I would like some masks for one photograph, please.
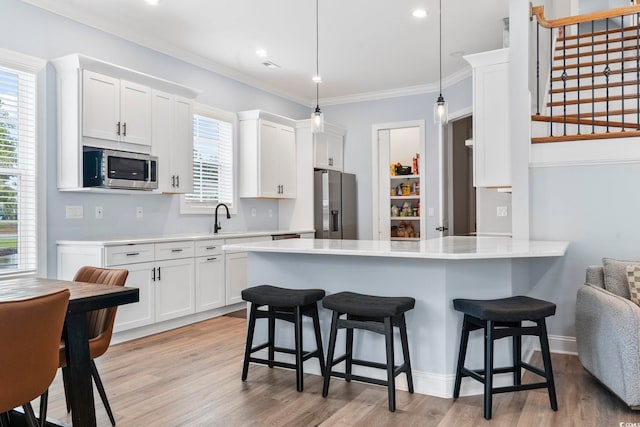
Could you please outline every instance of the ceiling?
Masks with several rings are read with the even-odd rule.
[[[317,92],[311,78],[315,73],[315,0],[160,0],[156,7],[142,0],[22,0],[145,46],[304,104],[313,104]],[[323,81],[320,86],[320,99],[327,102],[379,96],[404,90],[435,90],[438,80],[438,0],[319,0],[319,68]],[[467,0],[444,0],[442,6],[442,30],[443,76],[448,77],[465,72],[469,68],[461,55],[502,48],[502,18],[508,16],[508,0],[475,1]],[[412,11],[417,8],[425,8],[430,16],[423,19],[413,18]],[[268,68],[261,64],[266,60],[279,64],[280,68]],[[268,53],[266,58],[257,57],[256,49],[265,49]]]

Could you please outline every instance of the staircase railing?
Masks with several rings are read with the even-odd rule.
[[[531,117],[533,121],[549,123],[548,136],[531,138],[533,143],[640,136],[640,26],[640,4],[626,7],[557,19],[547,19],[544,15],[544,6],[531,6],[531,17],[536,19],[536,114]],[[540,26],[551,31],[549,47],[548,100],[546,104],[546,114],[541,114],[540,77]],[[554,29],[556,42],[554,48]]]

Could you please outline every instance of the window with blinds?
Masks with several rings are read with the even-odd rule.
[[[223,113],[196,106],[193,122],[193,193],[184,195],[181,213],[195,213],[210,214],[218,203],[225,203],[230,209],[234,209],[233,154],[233,121]]]
[[[36,153],[36,78],[35,74],[3,67],[0,60],[0,275],[13,274],[19,272],[32,272],[36,270]]]

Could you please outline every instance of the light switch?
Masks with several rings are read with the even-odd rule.
[[[252,217],[256,217],[257,213],[256,209],[257,208],[253,207],[251,209],[251,215]]]
[[[136,218],[138,219],[142,219],[143,217],[143,207],[136,207]]]

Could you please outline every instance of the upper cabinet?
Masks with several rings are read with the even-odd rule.
[[[158,190],[167,193],[189,193],[193,191],[193,125],[193,103],[188,99],[157,90],[152,90],[152,153],[159,158],[158,173]]]
[[[82,70],[82,118],[83,136],[102,140],[127,143],[151,147],[151,91],[150,87],[119,79],[87,70]],[[98,140],[94,145],[103,145]]]
[[[509,108],[508,86],[509,82],[509,48],[470,55],[464,57],[471,65],[473,69],[473,143],[474,187],[511,187],[511,153],[509,134],[509,122],[508,118]]]
[[[83,147],[87,146],[138,153],[153,154],[158,157],[159,192],[183,193],[192,191],[193,119],[193,99],[198,93],[193,89],[155,77],[77,54],[52,60],[57,72],[58,124],[58,189],[63,190],[86,190],[83,186]]]
[[[343,172],[343,149],[344,131],[337,128],[329,127],[325,126],[325,132],[314,134],[314,168],[334,170]]]
[[[258,110],[239,112],[239,163],[240,167],[239,192],[240,197],[253,198],[270,198],[283,199],[296,197],[297,187],[295,121],[284,117]]]

